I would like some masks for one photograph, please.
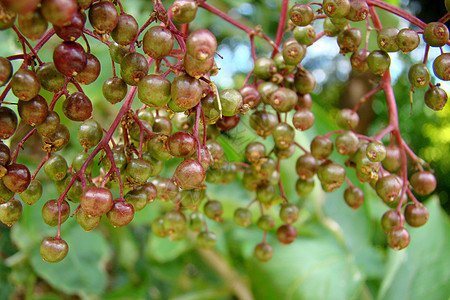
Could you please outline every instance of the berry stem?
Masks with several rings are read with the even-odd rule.
[[[201,2],[198,6],[214,14],[245,32],[250,35],[255,35],[259,36],[268,42],[274,49],[274,51],[279,52],[277,45],[266,35],[255,30],[245,25],[229,16],[225,13],[211,5],[205,2]]]
[[[379,0],[367,0],[367,4],[369,5],[370,9],[370,13],[372,16],[374,11],[373,7],[378,7],[382,9],[398,16],[408,21],[413,24],[422,29],[424,29],[426,25],[426,23],[425,23],[416,17],[411,15],[404,11],[398,8],[383,1]],[[381,28],[381,26],[376,26],[377,28]]]
[[[12,156],[11,163],[15,163],[17,159],[18,155],[18,154],[20,150],[23,146],[26,141],[37,131],[36,128],[34,128],[28,132],[17,145],[14,151]]]
[[[286,22],[288,10],[289,0],[283,0],[282,2],[280,15],[277,32],[276,35],[275,44],[278,50],[278,48],[281,44],[282,39]],[[271,56],[274,57],[278,51],[274,49]]]
[[[285,200],[283,201],[287,203],[289,202],[285,194],[285,192],[282,180],[280,171],[281,163],[281,159],[278,158],[277,163],[276,169],[280,174],[280,178],[278,182],[279,189],[280,191],[280,196]]]
[[[35,51],[35,50],[30,44],[28,41],[20,32],[16,27],[15,25],[11,25],[13,26],[11,27],[16,33],[19,39],[22,43],[25,43],[32,53],[33,55],[37,60],[39,64],[40,65],[44,64],[43,63],[40,59]],[[26,60],[28,55],[26,54],[28,53],[24,52],[24,59]]]
[[[193,134],[195,141],[197,145],[197,158],[199,163],[201,164],[201,160],[200,143],[198,136],[198,131],[200,120],[201,110],[202,106],[200,101],[196,106],[195,111],[195,121],[193,130]]]
[[[50,157],[50,153],[47,153],[47,154],[40,163],[36,170],[31,177],[31,180],[34,180],[38,173],[45,163]]]
[[[388,134],[394,130],[394,126],[391,124],[388,125],[377,133],[373,138],[373,141],[379,141]]]

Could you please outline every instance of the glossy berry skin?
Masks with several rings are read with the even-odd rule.
[[[124,56],[130,52],[130,45],[124,46],[119,44],[115,42],[114,42],[110,44],[109,48],[109,52],[112,60],[117,63],[121,64],[122,61]]]
[[[76,214],[76,219],[78,223],[85,231],[89,231],[97,227],[101,220],[101,216],[91,216],[86,214],[80,206]]]
[[[40,82],[42,88],[48,91],[55,92],[59,91],[63,88],[65,81],[64,75],[59,72],[56,68],[54,62],[45,63],[38,68],[36,74]]]
[[[292,224],[293,223],[298,219],[299,215],[299,209],[295,204],[289,203],[281,206],[280,213],[279,212],[280,219],[284,222],[288,224]]]
[[[239,124],[240,120],[240,114],[237,114],[233,116],[224,116],[216,122],[216,125],[219,130],[224,131],[228,131],[233,129]]]
[[[384,51],[389,52],[395,52],[399,50],[399,47],[396,41],[397,36],[400,30],[394,27],[383,27],[378,33],[377,40],[379,48]]]
[[[351,131],[343,131],[343,132],[339,134],[336,138],[335,142],[336,150],[342,155],[351,155],[355,153],[358,149],[359,145],[359,140],[357,136]]]
[[[252,215],[249,209],[247,208],[239,208],[235,210],[233,219],[236,224],[242,227],[247,227],[251,225],[252,221]]]
[[[290,7],[289,14],[290,19],[295,25],[300,26],[304,26],[309,25],[312,21],[314,17],[314,13],[312,9],[309,5],[298,3]]]
[[[200,248],[205,249],[213,249],[217,241],[217,237],[216,236],[213,232],[209,231],[203,231],[199,233],[197,239],[197,244]]]
[[[447,102],[448,98],[448,96],[445,90],[437,86],[433,86],[428,89],[425,94],[425,104],[430,108],[433,110],[437,111],[442,110],[445,106]]]
[[[84,28],[85,24],[85,18],[81,13],[77,12],[78,13],[75,13],[71,20],[69,24],[63,26],[59,26],[53,25],[55,32],[58,36],[59,37],[65,41],[75,41],[81,36],[83,28]]]
[[[272,76],[277,70],[275,62],[272,59],[264,57],[259,57],[255,62],[254,68],[253,71],[256,76],[261,79],[266,80],[270,79]]]
[[[67,127],[63,124],[59,124],[55,132],[48,136],[43,137],[43,140],[46,145],[44,146],[50,146],[49,150],[53,152],[54,151],[58,151],[60,150],[68,144],[70,139],[70,133]]]
[[[368,68],[369,66],[370,71],[377,75],[382,75],[389,69],[391,61],[389,55],[385,52],[381,50],[375,50],[371,52],[367,58]]]
[[[106,80],[103,85],[102,89],[103,95],[107,101],[111,103],[111,104],[115,104],[123,100],[125,97],[128,91],[128,86],[121,78],[115,77]]]
[[[61,239],[50,237],[43,239],[40,245],[40,254],[44,261],[51,263],[56,263],[62,261],[67,255],[69,247],[65,241]]]
[[[87,61],[86,66],[83,71],[81,71],[77,76],[76,74],[75,78],[80,84],[84,85],[88,85],[94,82],[98,77],[100,73],[101,69],[100,61],[97,58],[97,57],[89,53],[88,55],[87,53]]]
[[[174,177],[177,184],[181,189],[187,189],[187,190],[201,187],[205,179],[206,174],[202,166],[198,161],[190,159],[186,159],[178,165],[175,171]]]
[[[88,187],[81,196],[80,204],[84,211],[87,215],[96,216],[101,216],[105,214],[112,208],[113,204],[113,197],[111,193],[108,189],[99,187]]]
[[[17,127],[18,121],[17,115],[16,115],[14,111],[7,107],[3,106],[1,107],[0,108],[0,139],[7,139],[12,136],[15,132]]]
[[[336,117],[336,120],[337,124],[340,128],[348,130],[349,129],[354,129],[358,126],[359,122],[359,115],[355,112],[354,112],[350,109],[347,108],[345,109],[340,110]]]
[[[297,236],[297,230],[293,226],[286,224],[281,226],[277,229],[276,236],[280,243],[281,243],[285,245],[292,243],[296,238]]]
[[[400,168],[401,164],[401,155],[399,147],[394,144],[395,145],[388,145],[386,148],[386,156],[382,163],[384,168],[388,171],[391,172],[395,172]]]
[[[401,250],[405,248],[409,245],[410,241],[410,236],[408,232],[404,227],[400,226],[395,226],[391,228],[387,234],[387,240],[388,244],[392,249],[397,250]]]
[[[7,188],[13,192],[20,193],[26,190],[31,180],[31,175],[28,168],[22,164],[13,163],[7,167],[7,173],[2,177],[3,183]]]
[[[364,194],[362,190],[356,187],[348,187],[344,192],[344,199],[348,206],[355,210],[359,208],[363,203],[364,199]]]
[[[19,220],[21,216],[22,212],[22,206],[21,202],[13,198],[7,202],[6,203],[0,204],[0,222],[1,222],[8,226],[11,226]]]
[[[405,206],[405,210],[404,213],[405,219],[408,224],[413,227],[420,227],[422,226],[428,221],[429,217],[429,212],[427,208],[420,203],[410,203]]]
[[[59,213],[58,201],[56,200],[50,200],[46,202],[42,208],[42,217],[45,223],[48,225],[53,227],[58,225]],[[70,207],[67,201],[63,200],[61,203],[61,223],[64,223],[68,218],[70,214]]]
[[[110,222],[113,227],[121,227],[126,225],[130,223],[134,217],[134,208],[132,204],[122,200],[116,200],[111,208],[106,215],[109,222]]]
[[[358,71],[360,72],[364,72],[368,70],[367,59],[368,56],[370,52],[366,49],[360,48],[355,51],[352,55],[350,59],[351,64],[353,69]]]
[[[57,46],[54,50],[53,55],[53,61],[58,71],[67,76],[75,76],[82,72],[85,68],[87,64],[88,57],[83,47],[79,44],[75,42],[63,42]]]
[[[414,192],[418,194],[423,196],[431,194],[435,189],[437,185],[436,179],[434,175],[432,173],[425,171],[419,171],[421,172],[417,172],[412,175],[409,181],[413,188]]]
[[[375,162],[380,162],[384,160],[386,156],[386,150],[384,146],[381,142],[373,142],[369,143],[366,150],[366,154],[370,161]]]
[[[440,22],[432,22],[427,24],[424,30],[423,34],[423,38],[426,43],[433,47],[441,47],[445,45],[448,41],[449,39],[449,31],[445,24],[444,24]]]
[[[200,29],[194,31],[190,33],[186,41],[186,53],[190,55],[194,58],[201,61],[206,61],[214,56],[214,55],[217,50],[217,41],[215,37],[209,30],[205,29]]]
[[[28,101],[19,100],[18,105],[18,109],[19,115],[23,121],[32,126],[43,123],[46,118],[48,111],[48,105],[46,100],[42,96],[38,95],[32,99]]]
[[[128,163],[126,168],[126,172],[128,179],[132,182],[140,184],[145,183],[150,177],[152,170],[151,166],[149,162],[143,159],[135,158],[137,159],[131,159]]]
[[[311,72],[305,69],[303,69],[299,68],[296,73],[295,76],[294,82],[294,86],[297,92],[301,94],[308,94],[312,93],[315,88],[316,84],[314,77]]]
[[[293,109],[297,102],[298,98],[297,94],[292,90],[290,89],[281,87],[277,89],[277,90],[270,94],[269,98],[269,102],[270,104],[276,111],[281,112],[287,112]]]
[[[315,157],[310,154],[304,154],[297,159],[296,164],[296,171],[299,177],[303,180],[310,178],[312,178],[317,171],[318,167],[318,163]]]
[[[252,110],[253,109],[256,108],[260,102],[261,96],[258,91],[254,86],[248,85],[243,85],[239,90],[242,96],[243,100],[243,104],[248,104]]]
[[[259,142],[250,142],[246,147],[245,151],[245,155],[248,161],[253,164],[253,163],[257,163],[260,159],[266,156],[266,150],[265,145]]]
[[[404,216],[402,215],[399,216],[395,210],[387,210],[383,215],[381,220],[381,224],[382,228],[385,233],[388,233],[392,227],[398,226],[405,221],[404,220]]]
[[[92,103],[88,97],[84,93],[80,92],[76,92],[67,97],[63,104],[63,112],[66,117],[73,121],[82,121],[86,120],[91,117],[92,112],[93,108],[92,107]]]
[[[166,146],[172,156],[186,158],[192,156],[195,150],[196,142],[194,138],[190,133],[183,131],[179,131],[174,133],[168,137],[166,142]]]
[[[90,8],[88,15],[90,23],[94,28],[96,32],[100,34],[109,33],[114,30],[119,20],[119,16],[116,8],[111,2],[107,1],[102,1],[94,3]]]
[[[152,27],[148,29],[143,38],[143,47],[144,53],[151,57],[155,59],[161,59],[170,53],[173,48],[174,44],[174,38],[170,30],[162,26],[157,25]]]
[[[180,23],[189,23],[194,20],[197,10],[197,4],[195,0],[175,0],[171,8],[170,8],[172,12],[173,20]]]
[[[41,124],[37,124],[36,127],[37,131],[41,136],[46,137],[50,136],[56,132],[57,131],[60,124],[60,119],[58,113],[57,113],[53,111],[48,111],[47,114],[46,118]]]
[[[339,188],[345,180],[345,168],[340,165],[335,163],[331,161],[326,162],[321,164],[317,171],[317,175],[322,185],[323,190],[326,192],[331,192]]]
[[[376,184],[376,192],[385,203],[390,203],[396,200],[400,195],[401,190],[402,188],[402,184],[398,176],[396,175],[388,175],[379,179]]]
[[[302,61],[306,54],[306,48],[295,40],[295,38],[288,38],[290,39],[286,40],[282,47],[282,53],[283,59],[286,65],[290,65],[294,66],[298,64]]]
[[[268,244],[263,242],[264,243],[257,244],[254,249],[254,255],[258,260],[262,262],[266,262],[270,260],[272,258],[273,254],[273,248],[272,246]]]
[[[352,21],[356,22],[360,21],[365,20],[369,14],[369,7],[366,1],[364,0],[349,0],[350,5],[350,9],[349,13],[344,17]]]
[[[19,194],[22,201],[27,204],[31,205],[35,203],[39,200],[42,195],[43,189],[42,185],[38,180],[34,179],[33,179],[25,191]]]
[[[450,81],[450,53],[443,53],[436,58],[433,63],[433,69],[436,76],[442,80],[446,81]]]
[[[121,64],[121,76],[124,81],[128,84],[133,86],[137,86],[140,80],[145,76],[146,76],[149,70],[149,66],[146,59],[142,54],[135,52],[130,52],[123,57]]]
[[[223,212],[222,204],[219,201],[215,200],[210,200],[205,203],[204,208],[204,212],[207,217],[217,222],[223,222],[222,216]]]
[[[41,4],[41,10],[44,17],[51,23],[58,26],[62,26],[67,25],[76,13],[77,11],[77,4],[75,0],[43,0]]]
[[[275,226],[275,221],[273,217],[269,215],[263,215],[258,219],[257,224],[258,228],[259,228],[264,231],[268,231],[273,229]]]
[[[407,28],[404,28],[399,31],[396,38],[396,42],[402,52],[406,53],[412,51],[418,47],[420,43],[420,38],[418,34],[415,30]]]
[[[431,75],[426,65],[424,64],[418,63],[420,64],[415,64],[410,67],[408,74],[408,78],[410,82],[414,87],[423,88],[427,87],[430,82],[431,78]]]
[[[132,43],[135,39],[138,33],[139,29],[138,23],[135,18],[131,15],[125,13],[121,13],[118,18],[117,24],[111,33],[111,36],[114,41],[121,45],[127,45]]]
[[[42,37],[42,35],[46,32],[48,24],[47,20],[43,17],[40,9],[24,14],[20,14],[18,18],[18,25],[19,29],[24,36],[29,39],[33,40],[37,40]]]
[[[308,25],[306,26],[296,26],[293,31],[293,33],[294,37],[299,44],[306,45],[313,43],[314,40],[316,36],[316,32],[314,27],[312,25]]]
[[[40,82],[35,72],[27,69],[20,69],[15,72],[11,79],[11,89],[14,95],[21,100],[26,101],[30,100],[38,95],[40,88]]]
[[[173,102],[179,107],[184,110],[190,109],[197,105],[201,98],[202,94],[202,88],[199,80],[188,75],[181,75],[176,77],[172,83],[171,88],[171,97]]]
[[[168,211],[164,216],[164,229],[170,234],[179,232],[183,231],[186,227],[187,223],[186,217],[182,212],[174,210],[170,211]]]
[[[66,160],[61,156],[57,154],[52,154],[49,158],[45,163],[43,167],[45,174],[51,179],[55,181],[57,181],[61,180],[65,178],[67,173],[68,167]]]
[[[92,148],[99,143],[103,136],[103,131],[101,125],[94,119],[87,119],[82,123],[78,129],[77,133],[77,137],[78,141],[83,148],[88,149]]]
[[[323,136],[317,136],[312,140],[311,144],[310,149],[311,147],[311,153],[315,158],[319,160],[327,158],[332,152],[334,147],[332,142],[329,137]]]
[[[2,86],[6,84],[8,82],[12,75],[12,72],[13,68],[11,62],[7,59],[3,57],[0,57],[0,86]]]
[[[355,28],[351,28],[343,31],[338,35],[337,41],[340,48],[340,53],[345,54],[345,53],[354,52],[356,51],[361,43],[361,33],[359,29]]]

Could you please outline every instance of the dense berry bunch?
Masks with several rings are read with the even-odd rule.
[[[43,239],[40,249],[43,259],[49,262],[59,262],[67,255],[69,246],[61,237],[61,226],[71,214],[86,232],[97,227],[103,216],[114,227],[124,226],[131,222],[135,214],[157,199],[172,204],[166,212],[153,220],[152,230],[155,235],[176,241],[185,238],[189,230],[197,233],[198,246],[208,249],[214,247],[217,236],[207,228],[207,219],[224,223],[222,202],[208,198],[208,184],[229,184],[239,176],[244,188],[255,193],[249,204],[234,210],[234,223],[243,227],[255,225],[263,231],[263,240],[254,249],[254,256],[261,261],[270,261],[274,250],[266,240],[267,232],[273,232],[280,243],[289,244],[297,238],[296,222],[301,212],[295,200],[286,198],[280,172],[280,162],[293,156],[297,147],[304,153],[296,159],[295,170],[298,176],[293,184],[299,197],[309,195],[318,181],[324,192],[332,192],[344,185],[343,197],[349,208],[358,209],[364,202],[364,192],[349,180],[347,173],[353,168],[359,181],[370,184],[382,200],[391,208],[382,217],[382,227],[392,248],[401,249],[409,245],[409,234],[404,225],[405,220],[412,227],[422,226],[428,221],[428,210],[413,196],[433,193],[437,181],[424,162],[414,154],[401,137],[389,69],[391,52],[411,52],[419,46],[421,35],[426,45],[424,61],[411,66],[408,74],[412,89],[426,88],[424,103],[434,110],[441,110],[447,102],[447,92],[431,82],[431,73],[426,64],[429,47],[441,47],[449,43],[449,32],[443,20],[426,24],[402,12],[400,16],[412,22],[416,29],[381,26],[374,7],[392,11],[392,7],[379,0],[325,0],[321,3],[295,4],[287,10],[288,1],[284,1],[276,41],[242,24],[203,1],[177,0],[166,10],[159,0],[154,1],[153,13],[141,27],[134,17],[124,12],[120,1],[82,1],[76,0],[11,1],[1,0],[0,5],[0,30],[14,30],[25,52],[0,59],[0,85],[5,86],[0,97],[0,180],[0,220],[10,226],[20,219],[23,203],[32,205],[41,199],[44,187],[35,177],[41,170],[53,181],[60,195],[59,199],[43,199],[42,218],[47,225],[58,227],[57,236]],[[309,46],[324,36],[335,37],[342,54],[348,53],[354,71],[372,71],[378,84],[352,109],[342,109],[335,118],[340,130],[317,136],[311,141],[309,150],[297,143],[295,137],[313,126],[315,121],[311,97],[316,85],[314,75],[301,65]],[[219,72],[215,61],[218,44],[215,36],[207,29],[189,30],[188,24],[195,19],[198,7],[204,9],[239,27],[250,36],[254,65],[243,86],[219,91],[211,78]],[[105,101],[121,107],[111,124],[100,124],[94,117],[96,108],[81,86],[95,83],[102,69],[99,59],[90,52],[90,40],[109,48],[113,72],[101,87]],[[359,122],[358,111],[360,104],[379,91],[385,91],[390,123],[376,135],[369,137],[354,132]],[[245,148],[245,162],[228,161],[222,144],[217,141],[219,135],[241,125],[241,116],[246,114],[255,136],[273,141],[271,149],[259,141],[249,142]],[[33,134],[42,137],[43,160],[32,175],[28,166],[16,162],[21,148]],[[441,80],[450,80],[450,54],[442,53],[433,63],[434,75]],[[33,127],[11,152],[7,140],[14,135],[19,121],[18,114],[21,120]],[[257,57],[254,42],[256,36],[268,41],[273,47],[273,55]],[[71,159],[57,153],[70,142],[78,142],[84,150]],[[50,61],[43,62],[37,54],[49,40],[58,41]],[[60,101],[62,112],[67,119],[79,123],[76,137],[71,136],[63,118],[54,109]],[[168,178],[161,175],[164,166],[175,161],[177,166]],[[332,160],[330,156],[335,150],[346,159],[345,166]],[[369,34],[376,35],[377,49],[368,49]],[[9,104],[3,100],[10,91],[18,100]],[[21,67],[14,71],[11,60],[23,59]],[[42,89],[54,94],[47,100],[39,94]],[[355,26],[356,22],[368,25],[364,34]],[[317,32],[316,22],[323,19],[323,32]],[[408,174],[408,158],[413,163],[413,172]],[[259,206],[259,215],[255,216],[251,206]],[[140,102],[140,109],[132,109],[132,103]],[[118,189],[120,195],[114,199],[113,189]],[[272,206],[280,217],[274,218]],[[29,41],[36,41],[34,48]]]

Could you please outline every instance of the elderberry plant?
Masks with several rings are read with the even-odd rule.
[[[250,28],[204,0],[176,0],[165,6],[161,0],[153,0],[147,21],[139,26],[135,18],[124,10],[120,1],[64,0],[0,0],[0,30],[14,30],[23,52],[0,58],[0,85],[4,86],[0,99],[0,220],[10,226],[20,219],[23,203],[30,205],[43,201],[42,220],[50,226],[57,227],[56,237],[45,237],[40,246],[41,257],[48,262],[59,262],[68,255],[69,246],[62,238],[62,225],[71,215],[85,231],[96,229],[103,216],[114,227],[126,226],[145,207],[155,201],[171,203],[170,209],[152,221],[152,231],[156,236],[176,241],[185,238],[189,231],[196,232],[199,246],[208,250],[216,245],[216,235],[208,228],[207,219],[222,223],[224,210],[222,203],[208,196],[208,184],[229,184],[239,176],[243,187],[255,194],[234,212],[233,219],[238,226],[247,227],[254,223],[263,231],[262,241],[254,247],[254,256],[262,262],[272,259],[273,249],[266,239],[267,232],[274,232],[280,244],[290,244],[297,238],[297,229],[292,225],[299,217],[299,207],[285,195],[285,184],[294,185],[299,198],[312,193],[318,177],[322,190],[328,193],[345,186],[342,197],[350,208],[358,209],[364,201],[364,192],[352,183],[347,174],[354,171],[358,179],[371,185],[383,202],[393,209],[380,216],[389,246],[397,250],[407,247],[411,240],[404,221],[414,228],[422,226],[428,221],[428,211],[414,195],[430,195],[436,187],[436,180],[430,167],[412,151],[402,138],[390,71],[390,52],[414,52],[423,39],[425,46],[422,61],[411,66],[408,75],[411,86],[411,101],[423,101],[433,110],[442,110],[447,102],[447,92],[438,84],[432,84],[432,74],[426,65],[430,47],[440,47],[442,53],[433,61],[433,74],[438,80],[450,81],[450,53],[443,53],[443,47],[450,44],[448,28],[443,24],[450,18],[449,12],[436,22],[425,23],[415,17],[380,0],[325,0],[320,3],[297,3],[291,6],[287,0],[282,1],[277,33],[273,41],[261,28]],[[341,129],[316,136],[311,142],[309,150],[295,141],[295,137],[314,126],[315,116],[311,108],[316,81],[312,73],[302,65],[309,47],[324,37],[335,37],[342,54],[348,54],[353,69],[358,72],[371,71],[375,77],[372,90],[352,109],[341,109],[335,121]],[[219,72],[216,61],[220,56],[216,37],[207,29],[190,30],[189,23],[195,20],[199,8],[234,25],[248,35],[254,67],[248,74],[243,85],[220,91],[213,80]],[[388,124],[372,137],[355,133],[360,105],[377,93],[384,93],[388,114]],[[239,126],[243,115],[249,116],[249,126],[258,138],[245,144],[245,161],[229,161],[218,137]],[[92,117],[96,110],[83,85],[101,84],[104,100],[120,109],[105,125]],[[28,139],[35,135],[41,136],[42,161],[34,171],[16,161]],[[91,51],[93,43],[97,47],[108,47],[113,72],[104,83],[96,82],[104,67]],[[280,176],[281,161],[292,157],[297,147],[302,151],[295,164],[296,182],[284,182]],[[384,10],[408,21],[412,28],[387,27],[382,25],[376,9]],[[35,177],[42,171],[53,181],[60,195],[57,199],[41,199],[44,187]],[[32,127],[11,152],[8,140],[15,134],[19,119]],[[84,150],[72,158],[60,156],[57,152],[76,140]],[[270,56],[257,56],[255,39],[260,39],[274,49]],[[48,42],[56,43],[51,61],[43,61],[39,54]],[[164,165],[177,161],[175,171],[168,178],[161,175]],[[70,135],[65,118],[79,124],[76,138]],[[277,208],[282,225],[277,226],[274,218],[267,212],[273,207]],[[335,150],[346,159],[344,166],[329,157]],[[426,89],[424,99],[414,99],[414,89]],[[250,206],[259,206],[259,214],[255,222]],[[377,47],[369,48],[369,38],[376,35]],[[18,101],[5,102],[7,93],[12,93]],[[13,70],[12,60],[22,60],[20,68]],[[45,89],[54,96],[46,99],[39,93]],[[262,139],[273,139],[273,147],[267,148]],[[323,31],[319,31],[315,23],[323,18]],[[62,107],[63,118],[54,110],[57,104]],[[365,26],[364,33],[356,27],[359,22]],[[139,109],[132,108],[132,103],[139,103]],[[446,7],[450,11],[450,1],[445,0]]]

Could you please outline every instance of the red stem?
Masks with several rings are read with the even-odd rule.
[[[275,44],[278,48],[281,44],[286,22],[288,10],[289,0],[283,0],[282,2],[280,15],[277,32],[275,42]],[[277,52],[274,48],[274,50],[272,53],[272,58],[274,57]]]

